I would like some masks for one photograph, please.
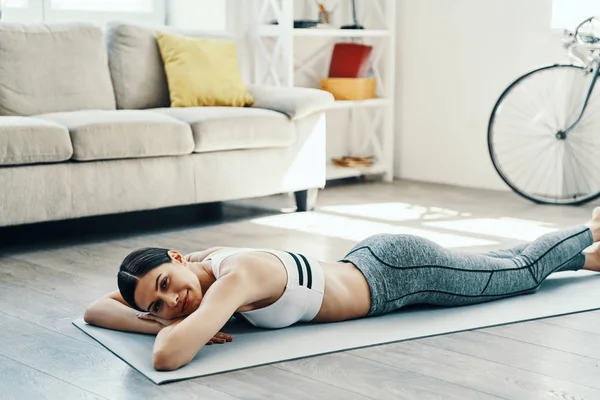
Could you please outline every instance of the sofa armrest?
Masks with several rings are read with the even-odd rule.
[[[331,93],[318,89],[295,87],[290,88],[273,86],[259,85],[248,85],[247,89],[253,97],[255,101],[252,107],[272,110],[286,114],[289,118],[294,119],[302,118],[316,112],[322,111],[334,104],[334,98]]]

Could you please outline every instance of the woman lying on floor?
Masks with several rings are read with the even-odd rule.
[[[88,306],[84,318],[88,323],[113,329],[157,334],[153,353],[154,367],[159,370],[173,370],[189,363],[206,343],[231,341],[231,336],[218,332],[232,316],[241,317],[256,326],[266,328],[283,328],[298,322],[332,322],[387,313],[411,304],[429,304],[443,306],[456,306],[480,303],[511,296],[534,293],[549,275],[555,272],[585,270],[600,271],[600,251],[583,251],[600,240],[600,207],[593,211],[592,219],[585,224],[544,235],[532,242],[509,249],[480,254],[451,251],[419,236],[384,234],[372,236],[360,242],[339,262],[321,262],[297,253],[276,250],[233,248],[213,248],[185,256],[173,250],[149,248],[134,251],[125,258],[118,274],[118,290]]]

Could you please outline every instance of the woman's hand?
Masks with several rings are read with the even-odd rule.
[[[175,323],[182,321],[185,317],[182,317],[170,320],[164,319],[151,314],[147,312],[142,312],[137,315],[139,319],[145,320],[154,321],[158,323],[164,327],[167,327]]]
[[[215,334],[213,338],[207,342],[207,345],[216,344],[222,344],[227,342],[231,342],[233,340],[232,336],[222,332],[217,332],[219,333]]]

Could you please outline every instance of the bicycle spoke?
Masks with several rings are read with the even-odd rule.
[[[530,129],[538,126],[530,126],[524,127],[517,124],[514,125],[507,123],[499,126],[497,132],[498,136],[513,135],[527,136],[534,137],[553,137],[556,132],[545,130],[543,131]]]
[[[545,168],[544,167],[545,174],[541,176],[538,182],[537,190],[533,190],[533,187],[532,189],[532,193],[540,193],[542,190],[544,186],[543,184],[546,180],[546,175],[548,178],[547,180],[550,185],[553,174],[552,171],[552,164],[553,163],[549,162],[550,166],[551,167]],[[553,155],[556,153],[559,146],[553,146],[551,152],[554,154],[551,154],[548,158],[549,161],[550,161],[557,158]]]
[[[544,120],[536,119],[539,114],[544,112],[544,107],[534,105],[532,110],[529,110],[526,105],[521,104],[521,102],[517,103],[509,100],[507,100],[500,108],[497,112],[498,116],[509,115],[514,119],[516,118],[522,120],[522,124],[526,122],[531,123],[534,119],[537,125],[541,125],[546,130],[553,131],[557,130]],[[528,88],[525,92],[529,93]]]
[[[590,182],[594,184],[595,191],[590,185],[590,193],[600,191],[600,187],[597,175],[595,172],[598,171],[597,167],[594,161],[589,162],[588,158],[588,152],[586,151],[581,152],[574,143],[567,144],[573,149],[576,154],[575,159],[579,164],[582,171],[585,174],[586,182]],[[594,158],[592,156],[592,161]],[[589,176],[589,179],[586,178]]]
[[[572,149],[574,154],[574,160],[579,166],[582,176],[584,180],[588,185],[589,190],[588,194],[596,193],[596,192],[600,191],[600,185],[598,180],[597,171],[599,171],[593,156],[591,163],[587,157],[591,154],[584,148],[582,152],[576,143],[567,141],[568,147]],[[593,183],[593,187],[591,186]]]
[[[525,174],[528,170],[533,168],[534,172],[536,168],[532,167],[532,165],[536,165],[537,160],[544,154],[547,149],[551,147],[551,145],[548,145],[534,157],[532,162],[532,159],[530,159],[526,160],[530,162],[527,163],[530,164],[529,168],[520,168],[521,171],[523,171],[519,177],[520,178],[515,178],[515,182],[519,182],[521,177],[525,175]]]
[[[582,127],[593,127],[597,125],[600,121],[597,117],[600,116],[600,112],[597,111],[598,107],[597,104],[593,103],[590,101],[586,107],[581,121],[577,128]]]
[[[556,140],[557,139],[548,137],[546,138],[539,138],[534,139],[530,138],[505,138],[494,140],[493,144],[499,154],[505,149],[509,150],[513,149],[518,146],[529,146],[537,144],[542,145]]]
[[[539,147],[544,148],[544,142],[541,147],[539,142],[533,142],[527,146],[519,148],[516,152],[513,152],[510,156],[512,157],[507,159],[503,159],[503,164],[507,165],[517,159],[523,157],[527,159],[527,154],[539,154],[536,150],[536,152],[532,151],[535,150]],[[554,142],[553,140],[550,144]]]
[[[555,182],[555,194],[554,198],[558,201],[561,197],[562,192],[562,188],[564,185],[564,168],[563,168],[565,156],[565,151],[564,146],[560,146],[560,152],[556,152],[560,154],[560,158],[557,158],[556,166],[555,167],[554,174],[558,182]]]
[[[505,105],[507,106],[511,106],[514,111],[515,111],[517,115],[524,117],[523,119],[529,122],[530,122],[535,118],[531,116],[526,114],[520,109],[515,105],[509,104]],[[535,125],[541,125],[549,131],[553,131],[555,132],[558,130],[556,130],[549,125],[547,124],[543,121],[538,121],[540,122]]]
[[[544,155],[553,147],[549,146],[541,152],[540,153],[537,157],[536,157],[534,162],[532,162],[532,169],[531,167],[532,172],[527,182],[523,187],[528,187],[530,182],[536,174],[537,171],[539,171],[539,167],[538,166],[543,160]]]
[[[536,97],[534,96],[527,95],[526,100],[523,106],[522,107],[523,111],[526,112],[526,116],[529,121],[533,116],[534,116],[540,112],[540,106],[534,101],[532,100]],[[529,93],[531,92],[529,88],[524,88],[525,93]],[[550,125],[548,128],[551,129]]]
[[[600,141],[600,137],[598,138],[589,138],[589,139],[581,137],[569,137],[568,140],[571,140],[578,143],[589,146],[595,146]]]
[[[562,160],[564,159],[564,146],[557,146],[555,153],[556,153],[554,158],[556,162],[552,169],[550,171],[548,182],[548,186],[550,186],[552,182],[553,177],[557,179],[562,176],[561,165],[563,164]],[[554,197],[558,202],[559,196],[559,191],[558,184],[555,183],[554,188]],[[552,195],[548,192],[548,196]]]
[[[565,120],[566,126],[563,128],[565,129],[572,125],[578,117],[579,112],[584,100],[586,79],[584,74],[579,70],[574,70],[570,73],[571,77],[570,89],[568,95],[569,103],[569,107],[566,111],[567,119]]]
[[[600,170],[596,164],[594,157],[590,155],[588,151],[583,151],[581,152],[577,151],[578,155],[581,159],[582,165],[586,165],[585,169],[588,171],[589,175],[593,180],[597,190],[600,191],[600,186],[597,175],[600,171]],[[576,150],[577,150],[576,143],[569,143],[568,145]],[[588,156],[592,157],[592,161],[589,161]],[[588,167],[588,165],[592,165],[594,167]],[[596,174],[593,173],[596,172]]]
[[[576,74],[572,74],[572,78],[570,95],[569,99],[570,107],[570,111],[568,112],[569,118],[567,125],[569,126],[576,120],[578,111],[579,111],[581,100],[581,96],[582,90],[580,86],[576,85],[575,81],[578,80]]]
[[[542,105],[541,106],[537,105],[537,101],[535,105],[534,103],[534,110],[536,110],[533,115],[535,115],[540,112],[541,109],[543,111],[545,108],[543,98],[541,102],[538,102]],[[526,92],[530,94],[530,90],[528,86],[524,86]],[[534,96],[527,96],[532,99],[537,99],[539,96],[532,95]],[[546,126],[551,130],[554,130],[550,123]],[[542,87],[547,88],[547,85],[542,85]],[[545,78],[546,74],[544,74],[541,77]]]
[[[554,92],[556,88],[556,78],[553,79],[553,76],[550,76],[542,86],[543,90],[539,92],[544,95],[543,102],[543,107],[539,107],[544,110],[547,110],[549,115],[552,119],[551,129],[557,132],[561,130],[560,123],[556,106],[553,100],[554,96]],[[548,70],[545,75],[548,76],[550,70]]]
[[[532,143],[518,147],[514,144],[510,145],[507,143],[495,143],[494,147],[495,147],[496,152],[502,159],[504,163],[510,163],[522,157],[530,157],[538,153],[536,152],[545,145],[546,145],[551,143],[555,141],[538,141],[533,143]]]
[[[553,100],[554,96],[553,93],[556,87],[556,81],[549,84],[545,85],[546,91],[546,96],[547,108],[553,119],[555,129],[557,132],[562,129],[558,115],[558,112],[556,108],[556,105]]]
[[[579,180],[586,184],[587,188],[586,194],[590,194],[593,190],[590,181],[593,181],[593,175],[590,175],[588,180],[588,175],[589,171],[586,166],[584,168],[585,163],[582,164],[577,156],[574,155],[573,158],[574,162],[579,168],[580,174],[574,178],[578,181]],[[567,147],[571,148],[571,143],[566,143]],[[592,182],[595,183],[597,182]]]
[[[587,125],[591,121],[596,121],[599,114],[597,105],[596,107],[599,92],[598,83],[596,82],[595,86],[591,94],[581,120],[577,128]],[[575,99],[574,110],[572,116],[572,124],[578,116],[580,109],[583,104],[584,98],[589,82],[590,76],[588,79],[583,81],[579,90],[579,99]]]
[[[510,169],[508,164],[504,163],[504,168],[503,168],[507,173],[513,171],[524,171],[526,170],[526,166],[530,164],[531,162],[531,158],[525,157],[521,160],[521,162],[517,164],[517,163],[510,165]],[[520,179],[514,179],[515,183],[518,184]],[[526,172],[524,172],[518,177],[520,178]]]
[[[599,129],[600,131],[600,120],[594,121],[587,119],[583,120],[574,128],[571,134],[580,135],[585,134],[591,132],[594,136]],[[586,110],[587,113],[587,107]]]
[[[560,162],[557,162],[556,171],[557,180],[556,185],[556,199],[562,199],[569,196],[566,192],[568,188],[568,156],[566,148],[563,141],[561,144],[561,157]]]
[[[527,139],[536,138],[555,138],[557,131],[550,130],[541,126],[540,124],[532,124],[531,121],[524,121],[520,125],[518,121],[503,121],[500,125],[499,123],[495,132],[497,137],[501,138],[508,135],[517,135]]]
[[[575,186],[575,195],[584,193],[579,189],[579,180],[575,170],[574,161],[572,155],[568,150],[569,149],[568,145],[565,144],[565,151],[568,155],[567,160],[568,158],[568,164],[571,166],[571,174],[573,178],[570,182],[573,182]],[[567,175],[568,170],[564,172],[567,179],[565,180],[565,184],[566,194],[570,193],[568,189],[569,189],[569,185],[568,174]],[[567,164],[567,163],[565,163],[565,168]]]

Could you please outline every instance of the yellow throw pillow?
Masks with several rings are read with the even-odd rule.
[[[248,92],[241,78],[235,42],[231,41],[203,38],[194,38],[161,32],[157,32],[157,39],[163,62],[168,83],[171,103],[171,107],[218,106],[233,106],[240,107],[252,105],[255,101]]]

